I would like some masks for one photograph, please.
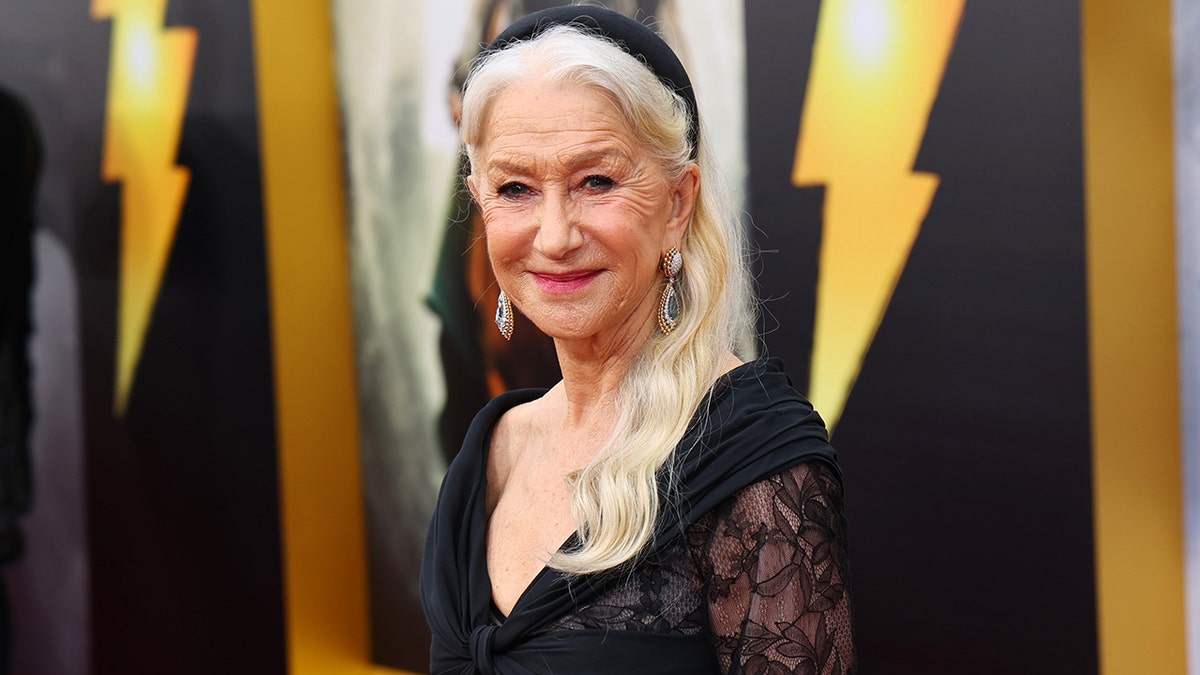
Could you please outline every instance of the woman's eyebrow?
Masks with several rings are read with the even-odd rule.
[[[575,152],[561,153],[555,161],[569,171],[577,170],[582,167],[601,165],[609,165],[619,162],[629,162],[629,156],[617,147],[602,147]],[[536,173],[532,168],[541,162],[535,158],[516,153],[489,158],[487,173],[505,173],[521,175]]]
[[[568,155],[560,160],[569,168],[574,169],[584,166],[611,163],[615,161],[627,161],[628,157],[625,153],[614,147],[606,147],[597,149],[587,150],[576,154]]]

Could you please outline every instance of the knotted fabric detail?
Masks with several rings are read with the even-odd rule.
[[[493,660],[493,646],[496,629],[495,625],[488,624],[475,627],[470,637],[470,650],[473,661],[478,671],[484,675],[495,675]]]

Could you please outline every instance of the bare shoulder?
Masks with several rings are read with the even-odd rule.
[[[529,447],[529,439],[540,437],[544,430],[543,422],[553,405],[552,391],[545,396],[513,407],[502,414],[492,429],[487,461],[487,472],[489,512],[502,493],[515,466],[519,464],[523,450]]]
[[[500,459],[515,459],[515,455],[525,445],[519,441],[541,431],[549,413],[554,409],[557,390],[553,388],[544,396],[515,406],[504,412],[496,422],[492,430],[490,452],[492,457]]]

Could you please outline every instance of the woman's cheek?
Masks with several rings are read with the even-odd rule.
[[[490,235],[495,232],[496,236],[517,241],[531,240],[536,230],[536,220],[534,211],[530,204],[518,203],[511,204],[502,202],[496,204],[489,210],[484,212],[484,231]]]
[[[521,230],[512,223],[503,218],[493,218],[491,222],[485,221],[485,233],[489,255],[495,273],[499,278],[507,277],[511,266],[518,264],[523,258],[527,246],[524,245]]]

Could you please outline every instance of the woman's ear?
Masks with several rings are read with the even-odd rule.
[[[668,236],[676,243],[682,239],[694,213],[700,187],[700,171],[697,164],[691,162],[687,166],[683,174],[672,189],[671,197],[673,206],[667,226]]]
[[[481,204],[479,197],[478,188],[476,183],[475,176],[472,174],[467,176],[466,183],[476,205]]]

